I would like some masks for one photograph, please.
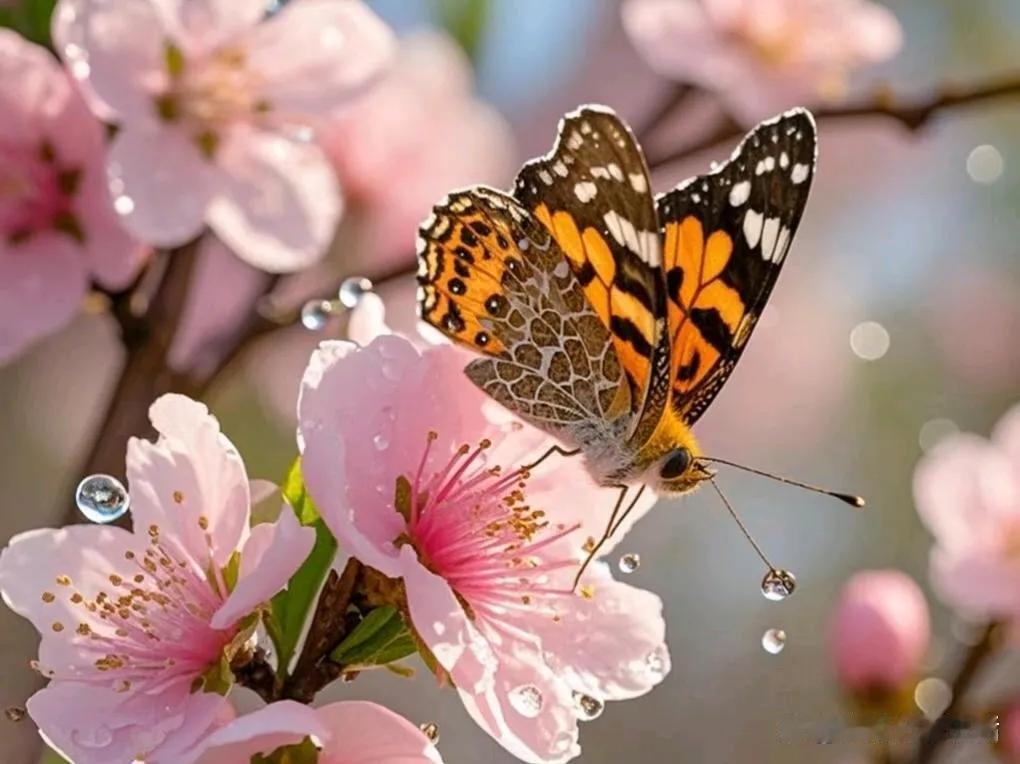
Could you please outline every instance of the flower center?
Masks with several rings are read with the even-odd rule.
[[[214,631],[208,624],[226,596],[226,584],[220,574],[211,582],[187,552],[171,539],[162,539],[158,527],[154,525],[149,528],[150,544],[143,553],[129,550],[124,553],[124,566],[108,573],[109,587],[87,596],[77,589],[68,575],[56,577],[57,590],[42,592],[43,603],[51,603],[63,597],[82,615],[77,625],[54,621],[51,630],[66,635],[91,663],[91,671],[83,665],[57,671],[37,666],[46,677],[110,683],[120,691],[180,676],[196,676],[217,660],[236,632],[235,628]]]
[[[47,141],[33,147],[0,142],[0,235],[13,243],[29,238],[34,233],[49,229],[59,230],[80,239],[82,233],[71,210],[71,203],[80,181],[80,171],[62,169],[58,164],[54,149]]]
[[[467,444],[459,447],[445,466],[427,476],[424,468],[438,435],[432,432],[414,478],[398,478],[395,505],[406,521],[406,530],[394,542],[413,544],[423,565],[446,580],[474,615],[502,616],[519,606],[540,606],[538,601],[570,594],[569,588],[553,587],[549,573],[579,564],[577,558],[561,551],[549,553],[555,542],[576,531],[578,526],[551,526],[544,511],[530,506],[525,493],[528,474],[520,469],[504,474],[500,466],[486,466],[483,454],[492,444],[484,439],[473,451]]]

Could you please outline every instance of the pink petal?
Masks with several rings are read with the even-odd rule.
[[[200,55],[208,53],[218,46],[232,43],[238,37],[257,25],[265,15],[268,2],[264,0],[158,0],[165,24],[180,47],[189,55]]]
[[[992,436],[992,441],[1011,462],[1014,473],[1020,482],[1020,405],[1015,405],[1006,412],[997,423]]]
[[[238,129],[217,153],[217,162],[225,177],[210,205],[207,217],[209,224],[225,243],[250,265],[271,272],[287,272],[301,269],[321,259],[333,237],[342,208],[342,200],[335,176],[325,156],[316,145],[294,142],[278,135]]]
[[[26,241],[15,244],[0,242],[0,364],[11,359],[30,343],[63,327],[77,314],[88,284],[81,248],[67,236],[56,232],[34,234]]]
[[[902,47],[903,33],[899,22],[891,10],[877,3],[858,0],[853,0],[850,17],[842,31],[845,36],[851,38],[856,54],[866,61],[883,61],[895,55]]]
[[[347,326],[347,337],[353,342],[362,346],[369,345],[377,336],[393,334],[385,322],[385,307],[382,299],[376,293],[370,293],[363,296],[360,302],[350,313]]]
[[[944,602],[975,618],[1013,618],[1020,615],[1020,565],[1013,559],[989,554],[982,549],[971,553],[951,553],[937,547],[931,553],[930,575],[933,587]]]
[[[211,559],[218,566],[224,566],[246,537],[250,506],[248,481],[243,462],[235,447],[221,434],[219,424],[205,406],[181,395],[169,394],[161,397],[150,407],[150,419],[161,437],[154,443],[133,438],[128,443],[127,470],[135,527],[142,529],[155,524],[166,534],[177,537],[198,563]]]
[[[385,707],[366,701],[349,701],[329,704],[317,710],[318,719],[329,729],[329,742],[324,748],[320,758],[321,764],[435,764],[443,762],[438,752],[417,726]]]
[[[594,564],[586,574],[582,582],[593,587],[595,595],[590,599],[576,597],[562,613],[560,623],[546,618],[534,618],[522,625],[540,636],[546,660],[554,672],[572,687],[602,700],[619,700],[637,697],[648,692],[663,680],[670,670],[670,657],[665,641],[665,623],[662,613],[662,601],[653,593],[613,580],[606,564]]]
[[[85,178],[78,196],[75,211],[85,231],[85,239],[82,253],[95,280],[108,289],[121,289],[131,283],[150,254],[150,249],[130,235],[122,225],[112,206],[106,187],[105,173],[101,169]]]
[[[227,599],[210,621],[211,628],[222,629],[238,621],[283,588],[291,576],[308,556],[315,541],[315,530],[309,527],[302,527],[293,512],[285,507],[276,523],[263,523],[253,528],[242,551],[238,583]]]
[[[276,702],[250,713],[239,717],[226,726],[214,732],[197,747],[193,764],[248,764],[256,754],[267,754],[280,747],[298,743],[307,736],[313,736],[321,741],[329,740],[332,731],[321,716],[322,712],[294,701],[286,700]]]
[[[458,687],[461,699],[472,718],[505,749],[522,761],[538,764],[555,764],[568,761],[580,754],[578,739],[578,722],[570,688],[546,666],[541,657],[533,647],[509,640],[500,650],[497,672],[491,687],[475,694]],[[530,698],[540,698],[540,708],[519,701],[526,692]]]
[[[79,764],[103,764],[132,761],[144,755],[147,761],[180,761],[172,753],[191,746],[229,713],[227,701],[219,695],[204,693],[190,694],[186,683],[159,695],[147,695],[140,693],[121,693],[94,685],[69,682],[54,682],[31,697],[26,705],[30,714],[46,740],[68,758]]]
[[[454,684],[465,692],[473,693],[481,691],[490,686],[497,659],[490,645],[474,625],[446,580],[430,572],[418,562],[415,550],[409,545],[403,547],[400,555],[402,567],[401,573],[406,589],[409,612],[416,631],[442,666],[449,673]]]
[[[51,55],[43,48],[27,41],[12,30],[0,28],[0,112],[5,116],[1,128],[5,139],[16,145],[36,145],[42,140],[41,130],[60,127],[51,123],[75,96],[69,81]],[[70,125],[68,130],[56,130],[61,136],[82,125]]]
[[[155,123],[157,118],[153,98],[166,87],[165,55],[166,31],[156,3],[149,0],[60,0],[53,17],[54,45],[99,117],[133,123]]]
[[[247,37],[251,66],[267,79],[263,94],[273,110],[300,120],[309,116],[323,116],[349,100],[381,73],[392,57],[395,45],[393,34],[378,17],[361,2],[335,2],[331,0],[304,0],[287,6],[273,18],[255,28]]]
[[[116,136],[110,149],[108,166],[110,191],[123,226],[137,238],[158,247],[171,247],[181,245],[198,235],[203,227],[204,216],[212,198],[216,172],[201,156],[197,147],[188,135],[182,131],[163,127],[143,130],[128,127]]]

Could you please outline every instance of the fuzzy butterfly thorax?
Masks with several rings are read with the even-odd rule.
[[[804,209],[815,165],[816,139],[813,119],[805,110],[793,110],[752,130],[727,162],[707,174],[689,180],[655,198],[644,156],[628,127],[608,108],[587,106],[563,118],[554,150],[522,167],[511,194],[480,186],[449,194],[422,225],[418,245],[421,316],[455,341],[482,354],[465,368],[468,377],[502,405],[581,452],[594,479],[605,486],[644,485],[669,494],[689,491],[709,474],[696,460],[700,453],[691,429],[732,372],[768,299]]]

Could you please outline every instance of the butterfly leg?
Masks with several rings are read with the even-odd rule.
[[[521,468],[524,471],[530,472],[542,463],[553,454],[557,453],[565,457],[571,457],[580,453],[581,449],[566,450],[558,445],[553,445],[540,457],[536,461]]]
[[[620,511],[629,490],[629,486],[620,486],[620,492],[612,513],[602,536],[589,553],[576,575],[573,583],[572,590],[576,588],[581,577],[589,565],[595,558],[603,545],[619,528],[636,504],[645,489],[642,485],[633,499],[621,515]]]

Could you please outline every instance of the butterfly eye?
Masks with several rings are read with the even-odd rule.
[[[660,470],[660,478],[668,480],[678,478],[686,472],[692,460],[691,452],[687,448],[681,447],[672,452],[663,464]]]

